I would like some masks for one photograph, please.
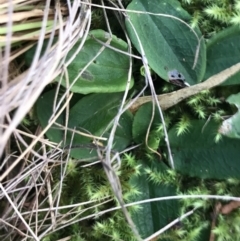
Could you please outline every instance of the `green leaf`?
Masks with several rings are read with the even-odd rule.
[[[43,94],[37,101],[35,106],[36,110],[37,116],[42,127],[45,128],[48,124],[50,117],[52,116],[53,110],[54,99],[56,92],[54,89]],[[57,142],[55,143],[60,143],[63,139],[63,132],[57,125],[53,125],[47,132],[46,134],[50,141]],[[58,118],[55,122],[59,124],[64,125],[64,120],[65,112],[63,112]]]
[[[73,107],[69,110],[68,127],[86,133],[101,136],[111,127],[111,123],[115,116],[118,110],[120,102],[122,98],[122,93],[111,93],[106,94],[94,94],[86,96],[77,101]],[[42,96],[37,102],[36,107],[37,113],[41,126],[45,127],[48,123],[49,118],[52,114],[53,103],[55,94],[55,91],[49,91]],[[71,150],[70,155],[75,158],[80,159],[88,157],[96,156],[95,148],[93,147],[94,151],[81,144],[88,144],[92,143],[93,139],[75,133],[72,144],[81,146],[81,148]],[[129,125],[125,133],[118,130],[116,135],[118,139],[114,140],[119,149],[124,148],[128,145],[131,140],[131,117],[124,113],[123,118],[127,118],[126,123],[122,122],[125,128],[128,124]],[[55,125],[54,124],[46,134],[49,139],[54,142],[59,143],[64,139],[64,132]],[[63,145],[70,145],[73,134],[72,131],[68,131],[66,141]],[[64,125],[65,115],[62,114],[57,122]],[[120,138],[120,144],[117,143]]]
[[[205,74],[204,79],[207,79],[212,76],[226,69],[239,62],[240,50],[240,30],[239,26],[233,26],[218,33],[208,42],[207,47],[207,65]],[[240,84],[240,71],[233,76],[226,80],[222,85],[231,85]]]
[[[217,143],[215,143],[214,138],[217,133],[218,126],[219,125],[212,121],[206,124],[206,122],[201,120],[193,120],[189,129],[189,132],[177,137],[177,127],[172,128],[169,132],[169,139],[175,165],[175,169],[181,173],[194,177],[223,179],[228,178],[240,178],[240,141],[236,139],[231,139],[224,137]]]
[[[136,143],[141,143],[145,141],[146,133],[147,135],[147,130],[151,120],[152,112],[152,103],[146,103],[139,108],[134,117],[132,129],[133,138]],[[153,128],[155,124],[159,124],[160,123],[159,116],[155,114],[151,129]]]
[[[133,220],[139,231],[141,236],[145,238],[162,228],[168,224],[179,216],[179,200],[171,200],[151,202],[151,200],[148,202],[141,205],[142,209],[137,212],[131,214]],[[142,163],[142,167],[141,173],[138,177],[134,176],[130,181],[131,185],[136,186],[141,193],[141,195],[138,195],[135,200],[130,201],[137,201],[155,198],[159,197],[172,196],[176,195],[176,187],[171,184],[156,184],[149,180],[148,175],[145,171],[145,169],[150,169],[156,172],[165,173],[168,169],[164,163],[157,160],[150,165],[150,168],[146,163]]]
[[[160,136],[159,132],[158,132],[154,130],[152,131],[150,131],[148,141],[147,145],[148,143],[147,150],[148,152],[152,152],[152,150],[157,150],[159,146],[160,142]],[[152,149],[149,149],[150,148]]]
[[[229,97],[226,101],[231,104],[234,104],[237,108],[238,109],[237,113],[228,119],[224,121],[223,121],[222,125],[219,130],[220,133],[231,138],[240,138],[240,111],[239,113],[240,105],[240,93],[236,94],[234,94]]]
[[[36,50],[38,45],[36,43],[34,46],[29,49],[26,53],[23,54],[24,58],[25,64],[27,67],[30,67],[33,61],[33,59],[35,55]],[[45,39],[42,46],[40,53],[41,58],[45,52],[49,44],[49,39]],[[54,38],[52,42],[52,43],[51,47],[52,46],[57,43],[58,39],[56,38]]]
[[[94,93],[101,93],[120,92],[125,90],[128,78],[129,64],[130,60],[129,56],[112,49],[105,47],[101,54],[94,60],[86,70],[84,70],[82,74],[78,79],[71,89],[72,92],[83,93],[83,94]],[[103,46],[102,44],[97,42],[96,40],[99,40],[105,43],[110,39],[110,34],[102,30],[94,30],[89,33],[89,36],[80,52],[76,56],[72,63],[67,67],[68,73],[69,83],[70,85],[88,63],[95,57]],[[111,41],[110,46],[115,48],[121,51],[127,52],[128,47],[126,43],[122,40],[113,35]],[[68,60],[73,55],[74,55],[79,45],[79,41],[69,52],[67,58]],[[66,82],[64,78],[61,82],[62,85],[66,87]],[[132,87],[133,83],[133,79],[131,79],[130,87]],[[58,77],[56,81],[60,81],[60,77]]]
[[[86,96],[82,98],[70,109],[69,118],[69,126],[80,128],[83,128],[87,130],[96,135],[101,135],[111,121],[112,121],[116,114],[123,94],[121,93],[110,93],[108,94],[93,94]]]
[[[181,19],[187,23],[190,22],[190,16],[181,6],[178,1],[174,0],[163,1],[155,0],[148,1],[142,0],[134,0],[128,5],[127,10],[142,11],[142,13],[128,13],[130,20],[135,28],[141,42],[150,66],[160,77],[167,81],[168,81],[168,72],[175,69],[185,77],[186,82],[192,85],[201,81],[204,75],[206,62],[206,50],[204,41],[199,41],[202,35],[199,29],[193,29],[197,33],[197,37],[190,27],[173,17],[176,17]],[[140,47],[132,27],[127,18],[126,23],[126,27],[132,42],[140,53]],[[170,17],[157,15],[151,15],[150,13],[170,15]],[[198,51],[196,65],[194,69],[195,57]]]
[[[131,142],[132,140],[132,128],[133,116],[131,112],[130,111],[126,111],[121,115],[117,129],[115,134],[114,143],[114,150],[121,151],[125,149]],[[106,137],[110,136],[109,135],[109,133],[107,133]]]

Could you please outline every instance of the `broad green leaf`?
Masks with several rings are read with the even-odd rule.
[[[175,200],[157,201],[153,202],[150,201],[141,205],[142,209],[137,212],[132,213],[132,217],[134,222],[138,229],[142,238],[145,238],[162,228],[168,224],[179,216],[179,200]],[[149,179],[149,174],[144,170],[149,169],[149,167],[146,163],[142,163],[142,169],[141,173],[138,177],[134,176],[130,181],[131,185],[135,185],[142,194],[137,196],[135,200],[130,201],[137,201],[155,198],[159,197],[172,196],[176,195],[176,187],[172,184],[157,184]],[[166,173],[167,167],[163,162],[159,162],[159,160],[156,160],[151,164],[150,169],[156,172],[162,173]]]
[[[111,123],[117,112],[122,97],[122,93],[111,93],[107,94],[94,94],[86,96],[76,102],[69,112],[68,123],[68,127],[77,131],[95,135],[97,136],[101,136],[111,127]],[[51,91],[44,94],[38,101],[36,105],[37,115],[42,126],[45,127],[47,124],[52,112],[54,96],[55,91]],[[96,156],[96,152],[93,146],[93,150],[89,148],[89,144],[91,144],[93,140],[92,139],[79,134],[75,134],[73,140],[72,145],[79,145],[79,148],[71,150],[71,156],[80,159],[88,157]],[[119,149],[124,148],[128,145],[131,140],[131,117],[127,117],[128,113],[123,115],[127,120],[124,126],[129,126],[125,133],[118,130],[116,136],[119,137],[121,142],[118,144],[119,139],[114,140]],[[52,141],[59,143],[63,141],[64,133],[57,125],[53,125],[50,130],[46,133],[47,137]],[[73,136],[73,132],[68,130],[65,145],[69,145]],[[66,116],[63,113],[57,122],[63,124]],[[124,141],[120,138],[125,138]]]
[[[111,127],[111,123],[115,116],[118,110],[119,105],[122,97],[122,93],[110,93],[108,94],[94,94],[86,96],[81,99],[70,109],[69,118],[69,127],[74,128],[79,131],[85,132],[86,133],[90,133],[97,136],[101,136]],[[80,135],[75,135],[73,141],[74,144],[91,143],[92,140],[87,137]],[[71,155],[76,158],[80,158],[82,153],[77,150],[72,150]],[[67,137],[67,141],[69,144],[73,134],[71,132]]]
[[[240,111],[239,113],[240,105],[240,93],[234,95],[232,95],[226,100],[228,103],[233,104],[237,107],[238,110],[236,114],[224,121],[223,121],[222,125],[219,130],[219,132],[229,137],[234,138],[240,138]]]
[[[189,132],[179,136],[177,136],[177,131],[176,126],[169,131],[169,139],[173,156],[175,166],[176,170],[183,174],[185,174],[193,177],[222,179],[229,178],[240,178],[240,141],[237,139],[231,139],[224,137],[216,144],[214,138],[217,133],[218,128],[218,124],[212,121],[206,124],[206,121],[198,120],[193,120],[189,129]]]
[[[44,93],[38,100],[36,104],[36,110],[37,116],[42,127],[45,128],[48,124],[49,120],[52,115],[53,111],[54,100],[55,94],[55,90],[51,90],[51,91]],[[67,134],[67,138],[64,142],[64,132],[58,125],[54,124],[53,124],[49,130],[46,133],[47,138],[51,141],[57,143],[61,143],[61,147],[68,146],[71,142],[72,132],[68,131]],[[72,157],[73,157],[81,159],[93,157],[97,156],[96,155],[96,151],[88,148],[84,148],[84,146],[77,148],[70,151]],[[56,123],[60,124],[64,126],[65,120],[65,113],[64,111],[56,121]],[[73,141],[72,145],[87,144],[91,143],[90,139],[85,138],[83,142],[77,141]],[[67,127],[71,128],[75,128],[75,126],[70,126],[70,125]]]
[[[148,152],[152,152],[152,150],[157,150],[159,146],[161,138],[160,137],[159,131],[158,133],[156,130],[151,130],[153,131],[150,131],[147,144],[147,150]]]
[[[49,120],[52,115],[53,111],[54,100],[55,94],[55,90],[51,90],[42,95],[38,100],[36,104],[36,110],[37,116],[42,127],[45,128],[48,124]],[[54,125],[48,130],[46,134],[50,141],[57,142],[55,143],[60,143],[63,139],[63,132],[58,126]],[[64,125],[64,120],[65,112],[63,112],[55,122],[59,124]]]
[[[177,0],[168,0],[164,1],[154,0],[149,1],[143,0],[134,0],[128,5],[127,10],[141,11],[141,13],[131,12],[128,13],[129,17],[126,21],[126,27],[132,42],[140,53],[140,46],[132,26],[128,21],[131,21],[137,33],[142,45],[151,68],[162,78],[168,82],[168,72],[175,69],[185,77],[186,82],[192,85],[201,81],[205,73],[206,57],[206,50],[204,41],[200,39],[202,35],[198,28],[192,29],[186,25],[190,21],[191,17],[181,6]],[[158,15],[160,14],[164,14],[164,16]],[[194,33],[195,30],[196,36]]]
[[[68,72],[69,84],[71,84],[74,80],[89,62],[97,55],[99,51],[102,51],[100,55],[94,60],[86,70],[84,70],[82,74],[78,79],[71,89],[72,92],[83,93],[83,94],[94,93],[101,93],[120,92],[125,90],[128,78],[128,74],[129,68],[130,57],[124,54],[119,52],[117,50],[121,51],[127,52],[128,47],[126,43],[122,40],[113,35],[110,44],[110,46],[116,49],[116,50],[107,47],[102,47],[104,46],[100,43],[96,41],[99,40],[105,43],[110,39],[110,34],[102,30],[94,30],[89,33],[89,36],[80,52],[76,56],[72,63],[67,67]],[[74,55],[78,47],[79,43],[78,43],[68,52],[67,59]],[[66,87],[66,82],[64,78],[62,79],[61,84]],[[133,79],[131,79],[130,87],[132,87],[133,83]],[[60,76],[56,79],[60,82]]]
[[[145,141],[146,133],[147,135],[147,130],[151,120],[152,112],[152,103],[147,103],[143,105],[142,105],[136,113],[134,117],[133,124],[132,128],[133,138],[136,143],[141,143]],[[155,114],[151,129],[155,126],[155,125],[160,123],[159,115],[157,115]]]
[[[115,134],[114,141],[114,150],[121,151],[123,150],[131,143],[132,139],[132,127],[133,117],[131,112],[130,111],[126,111],[121,115],[117,129]],[[104,136],[109,137],[109,133],[106,134],[108,135],[104,135]]]
[[[226,69],[239,62],[240,58],[239,59],[240,53],[240,30],[239,26],[233,26],[218,33],[208,42],[207,47],[207,65],[205,74],[204,79],[207,79],[212,76]],[[229,85],[240,84],[240,71],[223,83],[222,85]]]
[[[32,46],[34,47],[32,47],[27,51],[23,54],[24,62],[25,60],[25,65],[28,67],[30,67],[33,61],[34,55],[35,57],[36,50],[38,45],[36,44],[34,45]],[[41,58],[44,55],[49,44],[49,39],[45,39],[42,46],[40,53]],[[58,39],[56,38],[54,38],[51,45],[52,46],[57,43]]]
[[[86,96],[81,99],[70,109],[69,118],[69,126],[83,128],[87,130],[96,135],[101,135],[106,128],[113,119],[116,114],[118,108],[123,94],[121,93],[110,93],[108,94],[93,94]]]

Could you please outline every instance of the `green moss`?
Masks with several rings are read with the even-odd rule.
[[[182,5],[193,17],[192,21],[191,23],[193,27],[198,25],[202,31],[203,34],[208,37],[213,34],[231,25],[240,25],[240,0],[231,1],[233,0],[211,0],[213,1],[205,0],[181,0]]]

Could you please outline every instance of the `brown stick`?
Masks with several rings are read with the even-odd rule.
[[[205,81],[201,83],[176,91],[170,93],[159,95],[157,97],[162,110],[165,110],[175,105],[181,101],[204,90],[210,89],[222,83],[230,77],[237,73],[240,69],[240,63],[238,63],[211,77]],[[152,96],[145,96],[143,97],[139,97],[133,104],[130,108],[130,111],[135,112],[139,107],[145,103],[152,101]]]

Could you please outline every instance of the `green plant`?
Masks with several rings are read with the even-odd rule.
[[[210,36],[223,29],[224,29],[230,25],[240,25],[240,20],[239,16],[240,12],[240,2],[237,0],[233,1],[229,0],[216,0],[212,1],[200,0],[181,0],[182,5],[190,12],[193,17],[190,24],[194,27],[199,26],[204,35]]]
[[[199,241],[208,240],[211,234],[215,234],[217,240],[239,240],[239,230],[237,224],[230,228],[231,223],[238,223],[238,211],[233,209],[225,216],[221,209],[213,219],[218,201],[222,206],[227,205],[224,201],[211,199],[209,195],[221,195],[223,200],[227,194],[229,203],[232,196],[239,196],[240,179],[239,150],[239,83],[240,70],[233,72],[227,68],[238,64],[240,53],[240,28],[229,24],[238,25],[239,1],[180,1],[175,0],[161,1],[134,0],[125,2],[127,11],[123,14],[115,9],[120,25],[116,26],[116,20],[108,7],[125,8],[117,1],[108,1],[100,8],[95,7],[92,11],[93,21],[87,39],[83,37],[74,44],[64,60],[60,73],[42,93],[34,105],[34,115],[29,123],[27,117],[22,123],[25,129],[29,124],[33,133],[38,124],[43,128],[48,128],[45,133],[44,147],[39,149],[40,145],[32,146],[31,153],[34,157],[32,162],[27,160],[22,172],[26,185],[34,175],[24,176],[33,164],[38,165],[45,162],[34,181],[37,186],[46,182],[47,195],[37,187],[33,192],[38,202],[32,204],[42,211],[36,218],[40,236],[45,240],[55,240],[69,237],[73,240],[137,240],[136,232],[131,224],[133,220],[141,237],[146,238],[156,232],[162,231],[153,238],[166,241],[174,240]],[[171,108],[162,107],[162,101],[137,106],[132,113],[128,104],[141,90],[139,94],[166,97],[173,97],[181,93],[179,104],[173,103]],[[224,82],[214,79],[215,85],[205,85],[205,89],[199,89],[190,97],[187,93],[200,83],[209,83],[207,79],[227,69],[230,73]],[[22,58],[32,65],[36,46]],[[23,213],[29,222],[29,227],[33,229],[35,223],[28,214]],[[23,146],[32,145],[26,136],[19,149]],[[170,83],[188,86],[180,91]],[[34,160],[36,152],[45,157]],[[217,223],[216,228],[211,228],[212,223]],[[105,29],[95,29],[98,25]],[[131,206],[124,209],[126,203]],[[28,198],[23,202],[28,205]],[[172,226],[165,231],[167,225]]]

